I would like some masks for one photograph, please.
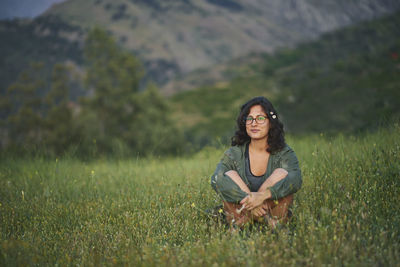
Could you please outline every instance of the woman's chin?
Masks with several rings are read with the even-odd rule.
[[[267,138],[267,136],[263,135],[254,135],[250,136],[250,139],[254,141],[262,140]]]

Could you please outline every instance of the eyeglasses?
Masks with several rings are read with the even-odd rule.
[[[251,116],[246,117],[245,120],[246,125],[250,125],[254,122],[252,121],[256,121],[257,124],[264,124],[266,122],[267,118],[266,116],[262,115],[257,115],[256,118],[254,118]]]

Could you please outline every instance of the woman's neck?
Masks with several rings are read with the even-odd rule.
[[[250,149],[255,152],[265,152],[268,147],[267,139],[263,139],[255,140],[253,139],[250,141],[249,148]]]

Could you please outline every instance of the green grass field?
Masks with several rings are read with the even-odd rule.
[[[290,137],[286,142],[296,150],[303,173],[303,187],[296,195],[293,208],[294,218],[288,227],[280,229],[276,233],[246,230],[242,233],[229,233],[224,226],[209,219],[202,211],[220,203],[210,186],[210,177],[223,153],[223,149],[206,148],[191,157],[134,159],[120,161],[100,160],[92,162],[83,162],[73,158],[50,159],[3,159],[0,164],[0,266],[51,265],[96,266],[100,265],[161,266],[169,265],[220,266],[246,265],[251,266],[324,265],[345,266],[398,266],[400,259],[400,125],[395,125],[390,128],[359,137],[339,136],[326,138],[323,134],[301,138]]]

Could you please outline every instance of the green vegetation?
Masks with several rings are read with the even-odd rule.
[[[294,49],[282,49],[271,55],[265,55],[263,66],[258,63],[252,65],[253,72],[243,75],[224,85],[203,87],[193,91],[181,93],[170,98],[176,109],[175,117],[182,121],[181,126],[192,140],[201,139],[206,132],[210,141],[223,135],[225,139],[232,135],[236,116],[241,105],[252,96],[261,95],[268,97],[277,108],[288,131],[295,134],[318,133],[336,133],[341,132],[356,133],[400,120],[400,27],[400,17],[398,13],[391,16],[354,26],[324,35],[319,40],[301,45]],[[191,125],[191,117],[202,123]]]
[[[400,51],[400,17],[398,13],[389,17],[335,32],[326,35],[316,42],[302,45],[291,51],[283,51],[275,55],[276,63],[266,60],[268,72],[280,86],[279,103],[288,125],[296,132],[317,131],[331,132],[344,131],[352,132],[364,130],[386,122],[395,121],[400,118],[400,73],[399,65],[400,61],[399,55]],[[281,64],[280,67],[274,68],[274,64]]]
[[[301,45],[293,49],[280,49],[273,54],[253,55],[231,61],[227,66],[221,65],[194,73],[176,83],[169,84],[168,93],[193,85],[201,85],[205,81],[224,81],[211,86],[205,86],[189,92],[178,93],[164,101],[153,86],[153,92],[139,92],[138,88],[147,78],[142,79],[143,70],[135,57],[119,47],[111,37],[89,32],[87,40],[96,39],[101,45],[85,44],[84,68],[71,70],[64,66],[67,78],[48,75],[61,66],[50,68],[47,63],[42,64],[39,71],[36,63],[26,69],[8,89],[14,93],[2,97],[0,118],[8,123],[1,125],[2,148],[10,144],[18,146],[23,143],[26,149],[45,145],[57,155],[69,150],[89,155],[114,153],[120,155],[145,153],[145,145],[156,144],[149,150],[158,154],[180,151],[192,151],[208,144],[227,143],[234,131],[235,119],[241,104],[256,95],[266,96],[275,104],[288,133],[304,134],[322,132],[332,134],[340,132],[357,133],[398,121],[400,117],[400,46],[399,13],[324,35],[319,40]],[[48,29],[58,36],[79,30],[64,25],[55,18],[45,17],[36,21],[35,27],[42,29],[50,21],[53,26]],[[53,108],[59,104],[43,99],[51,90],[69,90],[68,98],[57,111]],[[21,27],[27,32],[34,30],[30,24],[3,22],[3,28],[17,31]],[[152,116],[154,127],[142,128],[148,116]],[[36,99],[27,100],[26,92],[37,86],[33,95]],[[40,54],[29,55],[29,59],[40,58]],[[67,122],[62,127],[55,125],[57,121]],[[55,56],[53,61],[63,61],[63,57]],[[149,105],[156,109],[146,115]],[[77,72],[83,79],[74,81]],[[68,140],[60,135],[64,132],[68,133]],[[167,115],[157,119],[157,113]],[[3,53],[14,54],[5,48]],[[44,45],[43,50],[54,51]],[[78,96],[83,96],[84,100],[78,102]],[[171,139],[165,138],[173,135],[178,137]],[[16,34],[12,36],[22,42]],[[164,125],[172,125],[167,130]],[[51,110],[59,115],[50,114]],[[16,65],[21,59],[16,58]],[[152,101],[148,95],[153,94]]]
[[[163,265],[242,265],[255,266],[272,264],[278,266],[299,265],[396,266],[400,259],[400,211],[398,206],[400,193],[400,125],[395,126],[359,138],[341,135],[331,138],[318,135],[302,138],[291,138],[287,141],[297,153],[303,173],[303,187],[296,195],[293,210],[294,218],[290,225],[274,233],[245,230],[243,234],[231,234],[221,225],[208,218],[202,211],[219,203],[216,194],[210,189],[209,178],[224,151],[209,147],[190,157],[168,158],[126,159],[122,161],[97,161],[84,163],[73,158],[16,160],[10,159],[1,160],[0,166],[0,265],[122,265],[126,264],[136,266]]]
[[[159,155],[171,153],[175,153],[181,149],[183,145],[180,140],[181,134],[170,117],[169,107],[165,101],[159,94],[157,88],[151,84],[144,92],[139,92],[139,82],[143,74],[140,64],[133,55],[117,46],[115,42],[104,30],[96,28],[89,32],[85,44],[85,73],[83,79],[75,79],[72,70],[65,65],[55,64],[49,83],[44,70],[44,64],[38,63],[34,64],[28,69],[20,74],[19,79],[7,89],[7,93],[1,101],[0,105],[5,112],[1,114],[4,119],[1,126],[3,139],[1,145],[7,153],[23,154],[39,151],[48,155],[59,155],[70,153],[84,157],[142,155]],[[87,94],[77,103],[71,101],[70,88],[77,85],[86,88]]]
[[[259,88],[264,87],[269,81],[262,76],[254,77],[251,80],[238,78],[227,87],[205,87],[192,91],[177,94],[170,98],[173,114],[181,129],[185,131],[186,137],[191,143],[199,145],[205,145],[215,142],[215,138],[220,138],[225,143],[231,136],[234,130],[236,118],[242,104],[251,98],[258,95],[263,95],[271,99],[272,94],[265,92],[260,92]]]
[[[219,69],[227,77],[236,76],[236,72],[247,72],[232,81],[177,94],[165,100],[153,84],[141,91],[139,85],[143,72],[141,65],[133,55],[120,48],[104,30],[94,29],[88,33],[84,51],[85,68],[78,71],[71,65],[55,64],[50,71],[47,63],[34,63],[20,74],[1,99],[0,128],[0,266],[23,265],[144,265],[249,265],[309,265],[394,266],[400,261],[400,129],[398,122],[400,115],[400,58],[400,18],[398,14],[325,35],[320,40],[302,45],[294,49],[282,49],[272,55],[265,55],[262,62],[255,60],[245,66]],[[288,143],[297,152],[304,179],[303,187],[296,195],[293,209],[294,217],[290,224],[274,232],[247,228],[239,233],[230,233],[225,226],[209,217],[203,210],[218,205],[220,201],[210,185],[210,176],[223,153],[222,144],[227,144],[234,130],[235,118],[243,102],[257,95],[267,96],[275,105],[289,132],[299,134],[288,138]],[[127,19],[124,6],[103,6],[108,10],[117,7],[112,19],[118,21]],[[30,32],[41,24],[11,24]],[[74,28],[56,28],[56,36],[78,31]],[[201,151],[173,158],[161,155],[197,150]],[[28,51],[14,57],[17,65],[21,56],[28,54],[36,61],[36,56]],[[84,96],[77,101],[75,92],[86,89]],[[55,62],[64,61],[60,53],[54,56]],[[76,51],[77,42],[70,41],[71,51]],[[35,46],[41,41],[43,37],[31,40]],[[234,9],[233,1],[224,1]],[[61,38],[56,40],[62,44],[65,40]],[[14,54],[2,48],[3,53]]]
[[[77,26],[72,26],[62,21],[57,16],[47,16],[38,18],[34,20],[12,20],[0,21],[0,57],[2,60],[0,62],[0,92],[3,96],[7,88],[16,81],[21,72],[29,67],[32,62],[44,62],[43,68],[50,73],[54,64],[72,61],[78,64],[82,63],[82,51],[81,42],[84,34],[82,29]],[[74,92],[79,94],[79,91]]]

